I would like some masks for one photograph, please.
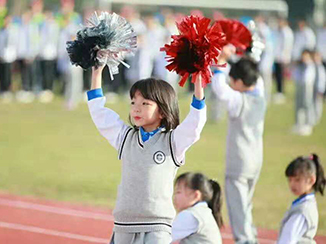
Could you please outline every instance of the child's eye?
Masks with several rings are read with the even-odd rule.
[[[151,105],[147,102],[143,102],[143,105]]]
[[[131,105],[134,105],[136,103],[133,101],[131,101]]]

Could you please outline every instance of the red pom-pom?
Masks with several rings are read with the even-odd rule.
[[[251,32],[240,22],[236,20],[227,19],[223,19],[223,20],[216,21],[216,27],[226,35],[226,38],[227,44],[231,44],[235,46],[237,51],[236,52],[237,54],[242,55],[248,47],[250,47],[252,40]]]
[[[210,81],[212,74],[209,66],[216,64],[222,47],[226,44],[225,40],[225,36],[215,24],[210,28],[210,19],[204,17],[192,16],[187,16],[177,25],[179,31],[179,35],[173,35],[171,44],[167,44],[160,50],[166,52],[167,56],[167,61],[170,63],[165,67],[170,71],[175,71],[182,77],[179,83],[180,86],[184,86],[185,83],[190,74],[192,74],[192,82],[196,82],[197,76],[201,74],[203,87]]]

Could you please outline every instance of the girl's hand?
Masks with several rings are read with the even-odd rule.
[[[102,76],[102,72],[105,66],[105,65],[101,66],[100,66],[96,68],[94,67],[92,67],[92,75],[91,90],[92,90],[96,89],[101,88]]]
[[[202,85],[202,78],[200,74],[199,76],[198,74],[197,79],[194,85],[194,94],[196,98],[196,99],[201,100],[205,99],[204,98],[204,89]]]

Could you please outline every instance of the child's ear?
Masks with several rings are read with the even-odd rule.
[[[201,201],[202,199],[202,194],[199,190],[195,190],[194,192],[196,201]]]
[[[311,175],[309,178],[309,183],[313,186],[316,182],[316,176],[315,175]]]

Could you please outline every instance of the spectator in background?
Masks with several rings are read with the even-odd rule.
[[[14,44],[18,41],[17,34],[18,36],[18,31],[15,25],[13,24],[11,16],[7,15],[4,20],[4,24],[2,29],[0,29],[0,95],[1,101],[6,103],[12,101],[13,97],[11,90],[12,76],[12,65],[16,58],[17,53],[16,52],[16,44]]]
[[[315,118],[313,98],[314,86],[315,81],[316,77],[316,70],[311,51],[307,50],[303,50],[301,57],[301,61],[297,63],[294,72],[294,78],[296,87],[295,100],[295,124],[292,130],[293,133],[304,136],[308,136],[311,135],[313,126],[315,122]]]
[[[323,65],[324,63],[325,69],[326,67],[326,23],[325,21],[323,28],[318,29],[317,32],[317,45],[316,47],[317,51],[321,54]]]
[[[145,22],[147,27],[146,40],[147,46],[149,50],[150,55],[152,58],[152,72],[148,75],[160,79],[166,80],[167,71],[165,67],[166,63],[165,57],[165,53],[160,51],[160,48],[164,46],[166,44],[167,34],[168,33],[166,29],[162,26],[157,17],[152,15],[150,15],[145,18]]]
[[[322,29],[317,30],[317,50],[321,55],[323,64],[326,70],[326,20]],[[324,93],[324,99],[326,99],[326,90]]]
[[[264,44],[265,44],[265,48],[262,54],[261,59],[259,63],[259,70],[261,74],[264,81],[265,93],[265,98],[267,102],[270,102],[271,98],[272,84],[273,77],[272,76],[273,71],[274,55],[274,48],[272,32],[265,19],[263,16],[259,15],[255,19],[259,36],[261,37]]]
[[[48,11],[45,14],[45,18],[44,22],[41,27],[40,32],[40,43],[41,45],[39,57],[40,57],[41,74],[42,80],[42,91],[39,97],[40,102],[47,103],[53,101],[53,84],[54,82],[56,65],[58,52],[58,45],[59,31],[60,31],[58,23],[55,20],[52,12]]]
[[[32,79],[31,64],[29,58],[29,50],[30,48],[29,35],[31,16],[31,11],[29,10],[22,14],[20,23],[18,36],[19,42],[17,42],[17,61],[21,77],[21,90],[16,93],[16,97],[17,101],[24,103],[29,103],[34,100],[35,96],[32,92]]]
[[[33,101],[35,97],[35,93],[39,93],[42,89],[42,79],[41,74],[40,61],[39,57],[41,44],[41,28],[45,20],[43,12],[43,0],[33,0],[30,6],[30,10],[23,14],[22,21],[19,34],[20,40],[18,44],[18,50],[19,58],[22,62],[21,63],[22,91],[17,93],[17,100],[24,103],[28,103]]]
[[[292,57],[293,61],[297,62],[301,60],[301,55],[303,51],[304,50],[311,50],[311,51],[315,48],[316,44],[316,38],[315,34],[312,29],[308,26],[307,27],[306,21],[302,20],[301,19],[298,23],[298,29],[295,33],[294,38],[294,44],[293,48]]]
[[[292,29],[289,26],[288,21],[284,18],[280,18],[278,21],[278,29],[276,33],[275,52],[275,61],[274,65],[275,69],[276,87],[277,94],[276,92],[273,99],[275,103],[280,104],[285,103],[284,89],[284,85],[285,71],[288,67],[291,61],[291,56],[293,47],[294,37]]]
[[[325,92],[326,88],[326,71],[324,66],[323,66],[321,54],[318,51],[314,52],[313,57],[315,63],[316,69],[316,76],[314,86],[313,99],[315,115],[315,124],[318,124],[320,121],[322,116],[323,106],[323,96]]]
[[[163,12],[164,20],[164,27],[166,32],[165,41],[163,45],[167,43],[170,43],[172,39],[171,38],[172,35],[176,35],[180,33],[179,32],[176,25],[176,15],[170,11],[167,10]],[[160,54],[164,56],[165,63],[161,65],[163,65],[166,71],[166,76],[165,80],[169,81],[169,82],[173,87],[177,92],[178,86],[179,76],[176,72],[172,72],[168,71],[165,67],[168,63],[165,58],[164,52]]]
[[[81,23],[82,23],[80,15],[74,11],[74,0],[61,0],[61,10],[58,14],[56,19],[59,23],[60,27],[60,32],[58,48],[58,70],[63,80],[64,84],[64,90],[66,107],[69,111],[75,109],[82,98],[83,78],[83,70],[79,67],[71,65],[69,57],[66,50],[66,42],[70,41],[75,39],[77,31],[81,28]]]
[[[130,67],[129,69],[125,69],[125,77],[129,87],[133,84],[138,80],[149,77],[151,76],[153,69],[153,63],[154,57],[149,46],[154,44],[148,44],[147,31],[147,27],[145,23],[140,18],[140,14],[135,9],[128,6],[124,6],[121,11],[121,15],[127,19],[131,24],[137,34],[137,49],[135,55],[126,57],[126,60]]]

